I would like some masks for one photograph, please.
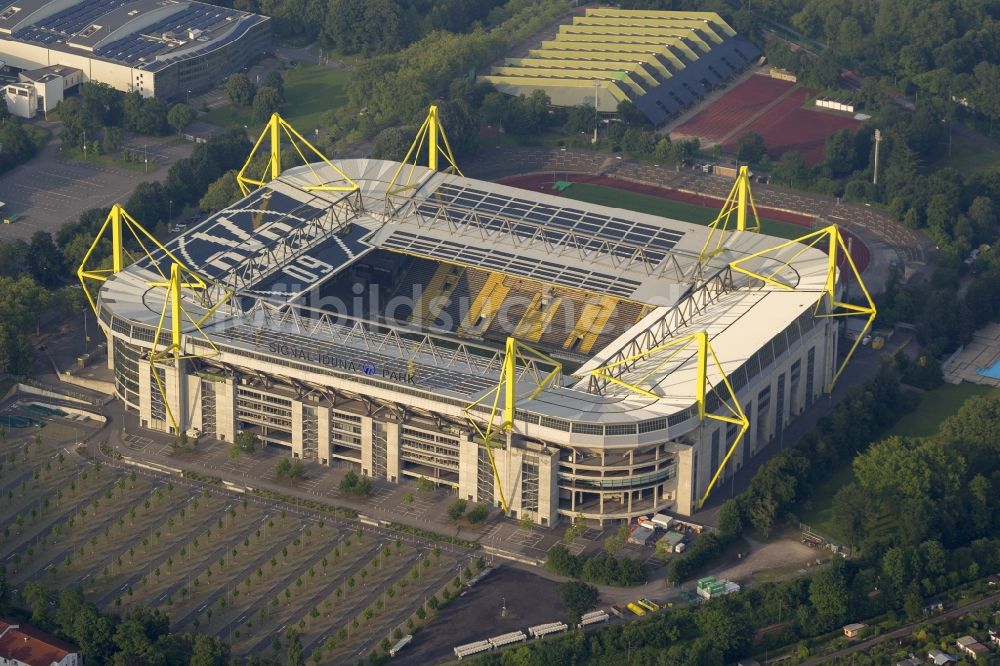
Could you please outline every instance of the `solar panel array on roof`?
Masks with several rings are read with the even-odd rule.
[[[222,8],[206,5],[193,5],[151,26],[145,28],[139,33],[134,33],[95,50],[94,54],[127,63],[133,63],[156,52],[167,48],[167,44],[158,39],[152,39],[146,35],[156,37],[168,32],[176,33],[179,39],[188,40],[187,30],[205,30],[217,24],[228,16],[236,16],[235,12]]]
[[[446,183],[442,183],[417,209],[424,215],[433,216],[443,209],[447,209],[448,219],[455,223],[480,226],[494,232],[506,229],[520,237],[529,238],[540,232],[552,244],[567,244],[571,233],[573,244],[589,251],[607,252],[623,258],[637,257],[653,266],[659,265],[683,236],[684,232],[633,220],[567,207],[562,207]]]
[[[155,72],[164,68],[174,61],[192,58],[223,47],[230,43],[237,41],[240,38],[256,23],[252,22],[244,21],[240,27],[232,31],[224,37],[220,39],[215,39],[207,43],[202,47],[194,51],[186,52],[182,55],[167,57],[145,66],[144,69]]]
[[[285,298],[293,296],[315,286],[321,281],[331,277],[351,264],[359,257],[371,251],[375,248],[362,240],[373,232],[355,224],[346,233],[335,235],[318,246],[310,250],[288,267],[283,268],[250,287],[253,293],[274,298]]]
[[[91,0],[71,7],[39,21],[15,33],[13,37],[21,40],[47,43],[74,35],[91,25],[94,21],[113,9],[124,4],[121,0]]]
[[[167,246],[186,266],[208,278],[222,282],[235,266],[253,256],[259,255],[276,246],[294,229],[327,214],[326,210],[297,200],[268,188],[262,188],[235,205],[211,217],[193,231],[174,240]],[[163,275],[169,274],[169,259],[160,250],[152,254]],[[140,263],[149,270],[155,270],[149,258]]]
[[[623,277],[618,277],[581,267],[557,264],[543,260],[525,258],[503,250],[447,240],[427,237],[396,229],[382,241],[382,247],[453,264],[471,266],[563,286],[574,289],[607,294],[628,299],[642,283]]]

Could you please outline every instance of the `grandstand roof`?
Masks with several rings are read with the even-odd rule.
[[[634,422],[661,417],[690,418],[694,395],[695,360],[692,353],[647,359],[631,365],[623,379],[640,383],[661,398],[645,398],[613,385],[600,394],[587,392],[586,373],[613,358],[646,330],[699,297],[699,287],[726,272],[730,261],[782,243],[780,239],[749,232],[729,233],[722,253],[707,261],[700,281],[693,276],[708,229],[704,226],[582,202],[415,167],[409,189],[386,196],[397,162],[353,158],[335,164],[361,187],[360,193],[306,191],[312,171],[298,167],[173,240],[167,248],[206,280],[236,291],[232,309],[221,307],[198,332],[189,321],[183,322],[186,335],[195,340],[208,336],[221,349],[284,364],[306,359],[312,372],[322,365],[338,376],[360,357],[403,373],[415,368],[419,388],[456,404],[478,398],[499,381],[499,350],[486,343],[462,341],[451,331],[421,331],[409,325],[378,324],[302,306],[286,308],[376,248],[519,277],[538,282],[652,305],[648,314],[606,347],[595,352],[575,376],[518,404],[519,413],[564,421]],[[827,258],[821,250],[795,245],[750,265],[751,270],[780,269],[779,277],[799,286],[797,291],[762,288],[738,279],[684,319],[671,333],[673,339],[705,329],[726,374],[733,373],[773,338],[805,315],[809,320],[826,282]],[[163,312],[163,290],[152,290],[147,282],[161,280],[169,261],[162,252],[112,277],[101,290],[100,305],[124,321],[155,328]],[[206,311],[193,299],[186,309],[194,320]],[[340,179],[329,167],[313,164],[321,178]],[[519,396],[531,394],[531,378],[526,376]],[[152,341],[149,332],[132,336]]]
[[[16,41],[35,44],[56,50],[88,56],[137,68],[156,69],[175,59],[182,59],[198,52],[217,47],[242,34],[251,27],[269,19],[264,16],[188,0],[26,0],[22,2],[0,0],[0,35]]]
[[[614,110],[619,102],[628,100],[638,105],[654,124],[660,124],[702,94],[740,71],[760,50],[738,35],[718,14],[710,12],[640,11],[589,8],[584,15],[574,17],[572,23],[560,26],[554,40],[542,41],[541,48],[530,51],[530,58],[511,58],[483,78],[508,95],[528,94],[537,89],[545,90],[555,105],[570,106],[587,103],[607,112]],[[594,54],[605,52],[603,58]]]

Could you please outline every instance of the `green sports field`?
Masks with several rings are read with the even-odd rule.
[[[563,191],[563,196],[577,200],[625,209],[705,225],[709,224],[718,214],[719,208],[705,207],[625,190],[583,183],[575,183]],[[762,233],[783,238],[797,238],[809,232],[807,227],[761,217]],[[735,219],[730,223],[735,224]]]

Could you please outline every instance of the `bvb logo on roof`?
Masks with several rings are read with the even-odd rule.
[[[376,374],[376,366],[371,362],[365,362],[362,367],[363,373],[368,376],[372,376]]]

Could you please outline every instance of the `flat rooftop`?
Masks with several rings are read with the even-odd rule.
[[[0,0],[0,36],[11,40],[39,45],[56,50],[92,57],[137,68],[154,69],[174,59],[189,57],[210,48],[216,48],[243,34],[251,27],[267,20],[264,16],[203,3],[183,0],[79,0],[68,4],[65,0]]]

